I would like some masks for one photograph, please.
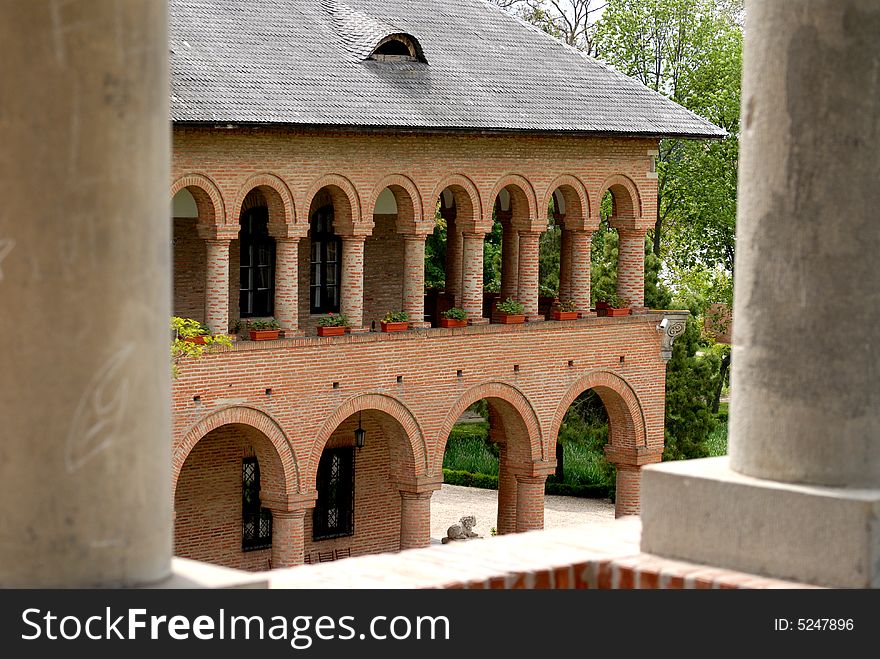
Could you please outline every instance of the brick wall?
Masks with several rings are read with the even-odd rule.
[[[197,235],[195,218],[174,218],[173,223],[173,290],[174,294],[173,305],[173,313],[177,316],[196,319],[201,322],[205,322],[206,249],[205,242]]]
[[[365,241],[364,308],[364,325],[370,327],[371,321],[375,321],[377,328],[382,317],[389,311],[403,310],[402,290],[403,286],[404,254],[404,241],[397,231],[395,215],[375,215],[374,220],[375,224],[372,235]]]

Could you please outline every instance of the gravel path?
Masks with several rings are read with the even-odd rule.
[[[466,515],[474,515],[477,523],[474,530],[481,536],[489,537],[491,528],[497,526],[497,491],[443,484],[441,489],[433,494],[431,500],[431,535],[433,541],[439,542],[446,534],[448,527],[458,522],[459,518]],[[590,521],[606,521],[614,518],[614,505],[607,499],[592,499],[546,495],[545,500],[545,528],[555,528],[574,525]]]

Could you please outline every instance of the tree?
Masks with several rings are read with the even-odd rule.
[[[590,55],[596,55],[596,20],[606,4],[605,0],[493,0],[491,1],[564,42]]]

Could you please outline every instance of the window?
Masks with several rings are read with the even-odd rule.
[[[342,247],[341,239],[333,232],[333,205],[327,205],[315,212],[311,219],[311,249],[310,310],[312,314],[338,312],[340,308],[341,255]]]
[[[354,471],[354,447],[328,449],[323,452],[318,468],[317,481],[318,496],[313,515],[313,536],[314,540],[353,535]]]
[[[381,62],[417,62],[426,63],[422,49],[415,37],[405,34],[394,34],[386,37],[379,42],[369,57],[369,59]]]
[[[268,233],[268,209],[264,206],[250,209],[242,214],[240,237],[241,250],[240,263],[240,317],[272,316],[274,312],[274,296],[273,291],[275,256],[275,240]]]
[[[258,461],[255,457],[243,458],[242,465],[242,551],[249,551],[270,548],[272,543],[272,518],[271,511],[260,506],[260,473]]]

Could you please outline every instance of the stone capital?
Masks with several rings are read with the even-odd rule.
[[[609,225],[613,228],[620,231],[629,231],[642,233],[646,233],[650,228],[654,226],[654,222],[648,218],[614,218],[610,220]]]
[[[633,467],[660,462],[662,458],[662,447],[634,446],[620,447],[609,444],[605,446],[605,455],[607,460],[619,467],[631,466]]]
[[[667,362],[671,359],[674,341],[685,332],[688,315],[690,315],[688,311],[666,311],[657,327],[658,331],[662,333],[661,342],[661,357]]]

